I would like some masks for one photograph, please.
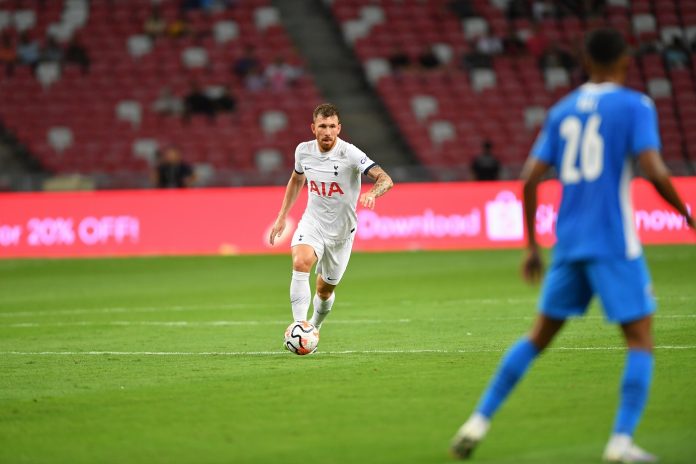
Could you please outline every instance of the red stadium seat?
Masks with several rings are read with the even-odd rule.
[[[150,105],[157,97],[161,87],[168,86],[181,96],[187,91],[190,79],[197,79],[202,86],[232,82],[231,66],[233,57],[239,56],[244,42],[254,44],[260,57],[267,63],[278,55],[286,56],[291,63],[298,63],[294,49],[282,26],[272,27],[263,32],[258,31],[252,21],[256,6],[269,4],[266,0],[246,1],[227,11],[210,13],[190,12],[191,21],[198,31],[208,31],[219,18],[235,19],[240,29],[240,38],[221,47],[209,37],[174,39],[163,37],[156,41],[152,52],[136,60],[129,56],[126,44],[129,35],[142,32],[142,24],[150,12],[150,3],[137,0],[121,0],[117,2],[91,2],[88,23],[79,33],[92,58],[90,72],[83,75],[79,67],[64,67],[60,82],[45,90],[40,87],[27,67],[18,67],[11,79],[0,79],[0,118],[26,143],[33,149],[49,170],[79,169],[85,172],[112,171],[126,169],[142,171],[148,169],[141,160],[132,158],[130,145],[134,137],[148,136],[160,140],[161,144],[180,143],[193,138],[216,140],[230,138],[230,126],[236,126],[246,121],[244,114],[248,111],[255,112],[256,104],[247,105],[246,101],[253,101],[257,97],[245,98],[238,84],[233,84],[236,93],[241,93],[236,115],[222,115],[216,125],[210,125],[195,118],[188,126],[175,118],[156,118],[150,111]],[[61,159],[53,156],[45,141],[46,130],[52,125],[65,125],[74,128],[76,146]],[[292,90],[286,94],[259,98],[261,106],[278,102],[283,107],[299,107],[303,98],[313,104],[320,98],[312,79],[302,79],[295,98]],[[213,65],[199,72],[184,72],[181,65],[181,51],[191,44],[196,43],[206,49]],[[125,125],[116,121],[115,103],[124,99],[136,99],[144,109],[140,126]],[[63,10],[63,2],[41,2],[41,9],[36,2],[37,20],[36,35],[43,36],[48,25],[59,20]],[[211,156],[217,164],[222,164],[221,146],[212,144],[190,146],[192,156]],[[164,17],[171,20],[178,15],[178,2],[171,0],[159,5]],[[247,137],[252,140],[262,136],[258,124],[249,124]],[[245,152],[244,159],[251,159],[249,152]],[[29,1],[23,3],[26,8],[31,6]],[[250,163],[238,163],[250,168]]]
[[[308,137],[307,114],[322,98],[310,75],[304,78],[285,94],[249,93],[231,73],[232,62],[241,55],[244,44],[253,44],[264,65],[283,54],[291,63],[302,64],[281,24],[259,32],[254,22],[254,10],[261,5],[269,5],[268,0],[245,0],[229,10],[207,14],[192,12],[191,21],[200,31],[209,31],[216,20],[233,19],[239,27],[239,37],[222,45],[207,36],[156,40],[152,51],[136,60],[130,58],[126,44],[129,35],[142,32],[142,25],[150,10],[150,1],[124,0],[116,2],[91,2],[89,21],[80,34],[93,59],[90,72],[84,76],[78,67],[65,67],[59,82],[43,90],[27,67],[18,67],[11,79],[0,79],[0,117],[50,168],[92,171],[147,168],[130,156],[132,139],[151,136],[164,144],[174,142],[186,145],[192,159],[208,161],[216,167],[235,166],[253,169],[254,140],[265,140],[258,122],[261,111],[280,108],[288,117],[287,139],[297,136]],[[415,59],[425,47],[438,43],[449,45],[453,52],[451,65],[442,71],[408,73],[400,78],[382,77],[375,90],[410,145],[424,164],[459,163],[480,148],[481,137],[491,137],[505,162],[518,163],[525,155],[535,134],[524,129],[523,109],[534,104],[547,107],[570,88],[548,92],[536,60],[529,55],[494,57],[496,86],[479,94],[472,90],[467,71],[461,68],[462,56],[476,47],[465,39],[461,20],[447,9],[447,1],[385,0],[378,3],[385,15],[385,22],[372,27],[368,36],[356,42],[354,50],[359,60],[386,58],[399,43]],[[667,71],[659,54],[643,55],[629,72],[628,85],[644,92],[648,79],[668,78],[673,96],[657,100],[668,156],[695,153],[696,142],[690,134],[696,132],[696,60],[692,60],[691,69]],[[599,18],[587,20],[571,16],[541,22],[546,34],[569,48],[586,29],[608,22],[633,38],[633,17],[647,13],[655,19],[656,30],[640,34],[637,41],[662,37],[660,27],[696,25],[696,3],[684,1],[632,0],[628,6],[605,5]],[[181,97],[195,78],[202,86],[230,84],[239,101],[235,115],[222,114],[214,125],[199,117],[184,125],[177,118],[158,118],[149,108],[165,84]],[[446,141],[439,147],[433,147],[425,128],[414,119],[409,102],[413,96],[423,94],[434,95],[440,104],[437,117],[455,122],[457,142]],[[495,36],[504,36],[510,26],[515,33],[532,31],[530,19],[507,20],[505,12],[488,0],[470,2]],[[74,129],[75,143],[63,159],[52,156],[45,139],[46,131],[51,125],[66,125]],[[37,6],[36,34],[43,37],[49,24],[60,20],[64,2],[30,2],[24,4]],[[338,23],[361,18],[361,8],[374,4],[373,0],[342,0],[332,2],[330,10]],[[135,99],[144,108],[140,125],[133,127],[116,122],[115,104],[122,99]],[[195,72],[182,69],[181,50],[194,44],[206,49],[211,65]],[[178,0],[163,1],[159,7],[167,19],[178,16]],[[290,157],[294,147],[283,147],[281,141],[275,146]]]

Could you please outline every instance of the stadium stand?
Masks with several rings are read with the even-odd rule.
[[[283,155],[261,163],[265,172],[290,166],[296,143],[308,137],[308,114],[321,99],[310,75],[300,74],[286,90],[248,89],[243,78],[233,73],[233,64],[251,45],[262,71],[279,56],[296,69],[304,66],[280,24],[277,12],[266,0],[248,0],[210,11],[195,9],[186,12],[189,31],[180,37],[168,37],[168,30],[154,38],[145,33],[144,26],[155,3],[166,25],[180,17],[180,0],[147,1],[143,0],[95,1],[77,0],[0,2],[0,35],[8,35],[15,44],[24,31],[41,43],[54,36],[64,45],[76,36],[84,44],[90,59],[88,72],[67,63],[42,61],[33,71],[29,66],[16,66],[12,74],[0,73],[0,120],[40,161],[44,168],[55,174],[88,173],[148,172],[158,147],[173,143],[181,147],[187,159],[206,172],[247,172],[256,170],[258,154],[265,161],[269,152]],[[219,86],[229,88],[236,101],[234,111],[220,113],[213,119],[197,115],[187,118],[157,114],[151,106],[165,86],[183,100],[193,81],[211,93]]]
[[[636,51],[637,58],[630,71],[628,85],[652,96],[660,112],[660,126],[664,147],[663,154],[674,171],[683,174],[689,172],[689,154],[696,154],[696,105],[694,79],[696,68],[693,51],[696,37],[696,3],[683,1],[611,0],[604,2],[551,2],[488,0],[436,0],[424,2],[415,0],[326,0],[349,45],[363,63],[366,76],[392,114],[405,138],[426,167],[468,165],[485,139],[492,140],[509,174],[516,174],[528,151],[545,116],[545,108],[583,80],[577,53],[582,35],[588,29],[609,24],[623,31]],[[405,51],[411,63],[416,63],[423,47],[432,47],[442,64],[432,71],[415,65],[392,70],[389,59],[396,49]],[[557,11],[543,13],[548,3],[556,5]],[[595,10],[583,11],[582,5],[595,5]],[[684,41],[674,44],[675,37]]]
[[[55,0],[0,1],[0,35],[19,47],[26,45],[30,62],[32,39],[45,46],[51,36],[63,46],[63,60],[41,57],[35,62],[0,71],[0,123],[23,143],[47,171],[56,174],[83,173],[122,179],[103,187],[139,187],[128,173],[147,173],[159,148],[175,143],[211,184],[276,183],[285,181],[297,141],[307,139],[307,114],[322,99],[309,72],[291,76],[292,84],[264,85],[264,69],[303,69],[303,59],[290,42],[279,13],[269,0],[217,1],[213,10],[191,9],[181,16],[181,0]],[[676,174],[689,174],[696,149],[696,60],[696,3],[681,0],[610,0],[590,2],[538,2],[530,0],[323,0],[348,44],[362,63],[366,77],[420,162],[437,180],[469,178],[467,168],[485,140],[491,140],[504,166],[503,177],[515,177],[545,117],[546,108],[584,79],[578,61],[579,39],[586,30],[602,25],[617,27],[629,37],[637,56],[629,75],[629,85],[652,95],[659,110],[665,157]],[[188,93],[198,86],[205,95],[217,98],[227,88],[232,102],[214,117],[183,111]],[[83,44],[89,56],[88,62],[65,49],[71,43]],[[547,11],[548,4],[566,6],[560,11]],[[583,11],[580,5],[595,5],[591,11]],[[153,105],[163,97],[163,106]],[[258,68],[248,62],[258,60]]]

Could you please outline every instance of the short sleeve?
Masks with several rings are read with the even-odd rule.
[[[634,122],[631,128],[630,141],[630,151],[633,156],[637,156],[642,152],[649,149],[660,150],[661,144],[658,127],[657,114],[653,101],[647,95],[642,95],[638,101],[634,106]]]
[[[369,170],[377,164],[369,158],[363,151],[353,145],[349,145],[347,152],[347,155],[352,165],[356,166],[356,167],[362,174],[366,174]]]
[[[535,158],[548,164],[554,164],[556,151],[555,140],[556,137],[552,128],[551,118],[547,117],[544,125],[540,131],[531,150],[530,155]]]
[[[301,163],[300,155],[301,151],[301,148],[303,144],[301,143],[296,147],[294,157],[295,161],[294,166],[294,170],[299,174],[304,174],[304,169]]]

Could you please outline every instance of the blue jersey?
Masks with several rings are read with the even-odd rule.
[[[554,258],[559,261],[585,260],[599,258],[620,257],[631,259],[641,256],[642,251],[635,227],[630,191],[633,158],[648,149],[660,150],[656,111],[652,100],[644,94],[610,83],[595,84],[587,83],[561,100],[552,108],[532,150],[531,156],[555,167],[563,187],[561,204],[558,215]]]

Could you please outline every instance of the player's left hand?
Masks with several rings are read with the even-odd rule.
[[[366,192],[361,195],[359,201],[362,206],[373,210],[375,206],[375,202],[376,198],[375,194],[371,192]]]
[[[523,264],[522,272],[525,280],[530,283],[536,283],[540,280],[543,270],[543,264],[538,249],[534,248],[529,250]]]

